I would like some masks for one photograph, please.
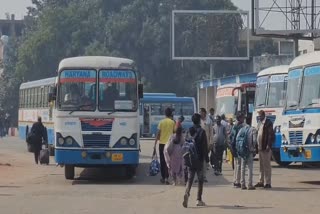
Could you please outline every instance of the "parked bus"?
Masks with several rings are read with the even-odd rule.
[[[314,52],[308,54],[302,55],[294,59],[290,65],[288,76],[288,82],[286,100],[284,112],[284,119],[281,127],[282,139],[282,143],[280,153],[282,162],[320,162],[320,52]]]
[[[184,116],[183,128],[187,129],[193,125],[191,118],[196,111],[195,99],[191,97],[178,97],[173,93],[144,93],[144,96],[140,103],[140,123],[141,137],[155,137],[157,130],[158,125],[160,121],[165,118],[165,110],[168,106],[174,110],[174,120],[177,120],[179,116]]]
[[[54,121],[55,143],[55,160],[58,165],[64,166],[66,179],[74,179],[74,167],[97,167],[109,165],[126,168],[126,175],[130,178],[134,175],[139,162],[139,121],[138,114],[139,100],[143,95],[142,85],[138,84],[138,79],[133,60],[128,59],[98,56],[84,56],[64,59],[59,63],[57,87],[55,93],[49,95],[50,100],[55,100],[55,117]]]
[[[216,115],[220,115],[224,114],[227,118],[235,118],[236,111],[241,111],[246,114],[247,119],[247,123],[251,124],[251,120],[252,116],[254,100],[255,88],[255,83],[238,83],[236,84],[228,84],[221,86],[217,88],[216,100],[217,104],[216,109]]]
[[[51,78],[44,79],[22,83],[20,87],[19,94],[19,106],[18,125],[19,135],[20,139],[26,140],[27,133],[30,132],[33,123],[37,122],[37,117],[40,116],[42,117],[42,121],[47,130],[47,138],[51,156],[54,154],[54,143],[53,116],[53,103],[48,103],[48,95],[50,91],[54,89],[56,79],[55,77]],[[30,153],[31,148],[28,143],[28,150]]]
[[[277,66],[270,67],[259,72],[257,76],[256,88],[255,97],[255,110],[253,113],[252,126],[257,127],[258,118],[257,117],[258,111],[264,110],[267,118],[271,120],[273,123],[276,135],[276,142],[273,144],[272,153],[273,160],[278,164],[282,166],[286,166],[290,162],[281,162],[280,156],[281,138],[280,128],[282,123],[283,119],[282,113],[285,101],[285,97],[287,85],[287,77],[288,73],[289,65],[283,65]]]

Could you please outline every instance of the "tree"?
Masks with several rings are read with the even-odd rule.
[[[261,56],[263,54],[277,54],[278,50],[277,46],[273,41],[271,38],[262,38],[262,39],[255,43],[251,55],[254,56]]]

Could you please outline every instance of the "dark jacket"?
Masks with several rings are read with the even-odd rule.
[[[272,146],[272,145],[275,141],[275,135],[273,127],[273,123],[268,119],[266,117],[266,120],[263,127],[262,142],[262,149],[263,151],[267,149],[266,148],[268,145],[271,150]]]
[[[189,133],[193,136],[198,132],[201,130],[201,135],[199,135],[195,138],[195,142],[198,154],[198,155],[200,162],[206,161],[207,163],[209,162],[208,151],[208,146],[206,134],[204,130],[205,129],[202,129],[200,125],[195,125],[189,129]]]
[[[47,136],[46,129],[41,122],[37,122],[35,123],[34,123],[31,129],[31,132],[33,132],[35,136],[33,139],[33,143],[36,145],[41,146],[43,141],[46,141]]]

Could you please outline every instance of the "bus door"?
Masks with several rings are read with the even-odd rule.
[[[244,105],[245,105],[243,109],[245,110],[246,114],[246,119],[247,124],[251,125],[252,120],[253,110],[255,94],[255,87],[248,87],[247,89],[246,87],[245,97],[245,101]]]
[[[150,128],[151,124],[150,122],[151,114],[151,108],[150,104],[148,104],[144,103],[143,106],[143,128],[142,126],[143,130],[143,136],[148,135],[152,134],[151,133],[151,126]]]

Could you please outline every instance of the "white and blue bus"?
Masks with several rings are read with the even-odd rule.
[[[288,162],[320,162],[320,51],[311,53],[299,56],[293,60],[289,67],[287,93],[284,113],[284,120],[281,127],[282,138],[281,153],[281,161]]]
[[[273,160],[278,164],[282,166],[285,166],[289,164],[288,162],[281,162],[280,158],[281,136],[280,129],[283,119],[282,113],[285,101],[285,97],[287,85],[287,80],[289,65],[282,65],[270,67],[259,72],[257,76],[256,88],[255,97],[255,110],[253,113],[252,122],[252,126],[257,127],[258,120],[257,115],[258,111],[264,110],[267,118],[271,120],[273,123],[276,135],[276,142],[273,144],[272,153]]]
[[[129,59],[98,56],[85,56],[64,59],[59,63],[57,86],[55,93],[49,95],[49,100],[55,100],[55,116],[54,120],[55,142],[55,159],[57,164],[65,167],[65,179],[74,179],[74,167],[97,167],[109,165],[126,168],[127,177],[132,177],[135,173],[136,168],[139,162],[139,113],[138,115],[139,100],[143,95],[143,90],[142,85],[138,84],[137,72],[133,61]]]
[[[53,155],[54,147],[54,140],[53,112],[53,103],[48,103],[48,96],[49,92],[53,90],[56,81],[56,77],[44,79],[22,83],[20,87],[19,94],[19,110],[18,123],[19,137],[24,140],[26,140],[26,135],[31,130],[32,124],[36,122],[38,116],[42,116],[42,121],[47,130],[48,143],[50,150],[50,154]],[[28,145],[28,151],[32,151],[30,145]]]
[[[155,137],[157,130],[158,125],[160,121],[165,118],[165,109],[168,107],[172,108],[174,112],[174,120],[177,120],[179,116],[183,116],[185,120],[182,124],[184,129],[186,129],[192,126],[192,122],[191,117],[196,112],[196,108],[195,99],[192,97],[178,97],[173,93],[144,93],[143,99],[141,99],[140,106],[140,137]]]

